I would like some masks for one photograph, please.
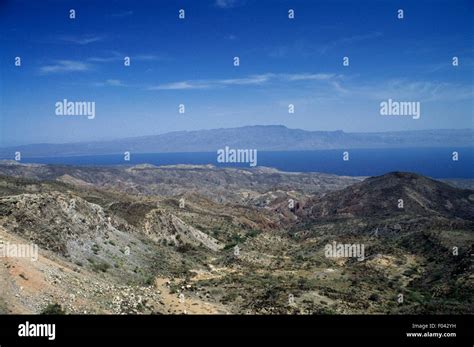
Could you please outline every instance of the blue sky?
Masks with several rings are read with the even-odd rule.
[[[8,1],[0,1],[0,126],[0,146],[44,142],[56,143],[107,139],[164,133],[170,131],[205,129],[262,124],[279,124],[309,130],[342,130],[352,132],[454,128],[473,128],[473,28],[474,6],[472,1],[255,1],[250,0],[134,1]],[[421,102],[421,118],[417,120],[407,117],[384,117],[379,114],[380,101],[389,99]],[[82,117],[63,117],[55,115],[55,103],[64,99],[75,101],[95,101],[97,117],[92,120]],[[295,19],[290,21],[286,15],[290,8],[295,10]],[[125,67],[122,62],[125,56],[131,57],[131,67]],[[177,19],[180,8],[186,11],[186,20]],[[13,66],[16,55],[22,58],[22,67]],[[341,60],[345,56],[350,57],[350,67],[344,67]],[[178,106],[182,102],[186,107],[186,114],[178,114]],[[233,67],[233,56],[240,57],[240,67]],[[68,17],[70,8],[76,9],[76,20]],[[405,19],[397,20],[397,11],[404,9]],[[459,57],[459,67],[451,66],[453,56]],[[288,114],[289,103],[295,104],[295,114]]]

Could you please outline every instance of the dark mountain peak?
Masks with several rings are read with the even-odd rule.
[[[388,219],[398,216],[435,216],[464,219],[465,220],[474,221],[474,190],[459,189],[427,177],[412,173],[402,172],[392,172],[384,175],[368,178],[361,182],[350,186],[342,190],[333,192],[321,197],[315,198],[310,205],[305,207],[309,216],[318,218],[322,217],[329,218],[333,217],[354,218],[377,218]]]
[[[429,200],[433,201],[450,197],[463,198],[470,196],[474,191],[470,190],[465,190],[457,188],[443,182],[433,179],[429,177],[409,172],[401,172],[397,171],[378,176],[370,177],[360,183],[358,188],[363,190],[373,195],[375,191],[383,192],[388,197],[398,194],[401,198],[405,197],[409,199],[413,199],[415,193]]]
[[[393,171],[395,172],[390,172],[384,175],[378,177],[393,177],[401,179],[415,179],[423,176],[411,172],[407,172]]]
[[[398,185],[400,189],[405,185],[412,185],[416,184],[423,185],[431,185],[446,184],[415,173],[409,172],[394,171],[380,176],[375,176],[368,178],[360,183],[364,183],[363,186],[369,186],[373,188],[375,186],[380,186],[380,188],[384,189],[388,186]],[[446,188],[450,186],[446,186]]]

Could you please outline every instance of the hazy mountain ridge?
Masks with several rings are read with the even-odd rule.
[[[54,180],[85,187],[94,186],[98,188],[111,189],[133,194],[172,196],[191,193],[196,193],[218,202],[238,202],[242,204],[252,203],[261,204],[260,195],[270,191],[279,192],[297,191],[309,194],[326,192],[342,188],[358,181],[362,178],[341,176],[321,173],[289,173],[270,168],[258,167],[250,169],[244,168],[217,168],[210,165],[202,166],[183,165],[155,167],[151,165],[123,166],[96,166],[92,167],[82,166],[23,164],[12,161],[0,161],[0,174],[17,177],[42,180]]]
[[[81,155],[121,154],[125,151],[136,153],[206,152],[213,152],[225,147],[245,149],[256,149],[262,151],[282,151],[367,148],[443,147],[450,146],[470,147],[474,142],[474,129],[463,129],[457,130],[451,129],[363,133],[349,133],[342,131],[309,131],[298,129],[291,129],[280,125],[270,126],[248,126],[236,128],[173,132],[152,136],[133,137],[107,141],[84,142],[60,144],[35,144],[5,147],[0,149],[0,158],[13,158],[15,152],[20,151],[24,157],[72,156]]]

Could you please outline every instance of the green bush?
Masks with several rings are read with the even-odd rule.
[[[102,272],[106,272],[110,267],[109,263],[101,262],[99,263],[93,263],[91,266],[93,271],[97,272],[101,271]]]
[[[64,310],[62,308],[60,304],[56,303],[52,304],[49,304],[42,310],[40,314],[45,315],[62,315],[66,314]]]

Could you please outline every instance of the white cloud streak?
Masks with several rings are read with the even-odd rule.
[[[113,87],[124,87],[128,86],[121,81],[117,79],[107,79],[106,81],[102,82],[97,82],[93,84],[94,86],[101,87],[108,87],[106,86]]]
[[[265,74],[251,75],[243,78],[227,79],[190,80],[185,81],[181,81],[151,86],[146,89],[151,90],[182,90],[199,89],[220,88],[228,86],[258,86],[277,81],[284,82],[315,81],[329,81],[341,77],[333,74],[313,74],[309,73],[293,74],[283,74],[267,73]]]
[[[65,73],[72,72],[80,72],[89,71],[92,67],[88,64],[80,61],[66,60],[58,60],[53,63],[55,64],[42,66],[39,70],[41,74]]]
[[[205,83],[189,81],[181,81],[179,82],[175,82],[157,85],[155,86],[151,86],[147,87],[147,90],[181,90],[198,89],[202,89],[209,88],[209,85],[205,84]]]
[[[157,61],[162,59],[161,57],[156,55],[150,54],[146,54],[132,55],[124,54],[119,52],[113,51],[107,56],[96,56],[88,58],[87,61],[98,63],[105,63],[117,61],[123,61],[126,56],[130,57],[132,61]]]
[[[87,45],[93,43],[102,41],[106,38],[105,36],[95,35],[86,35],[84,36],[79,36],[81,37],[73,36],[63,36],[59,38],[62,41],[69,43],[80,45]]]
[[[216,0],[215,5],[217,7],[226,9],[227,8],[231,8],[236,7],[239,3],[239,1],[237,0]]]
[[[349,86],[345,89],[345,93],[349,93],[354,97],[358,97],[376,100],[383,100],[389,98],[408,101],[433,102],[442,101],[452,101],[470,100],[474,99],[474,91],[472,87],[468,85],[445,82],[425,81],[420,80],[398,79],[391,79],[386,81],[372,84],[361,84]]]

